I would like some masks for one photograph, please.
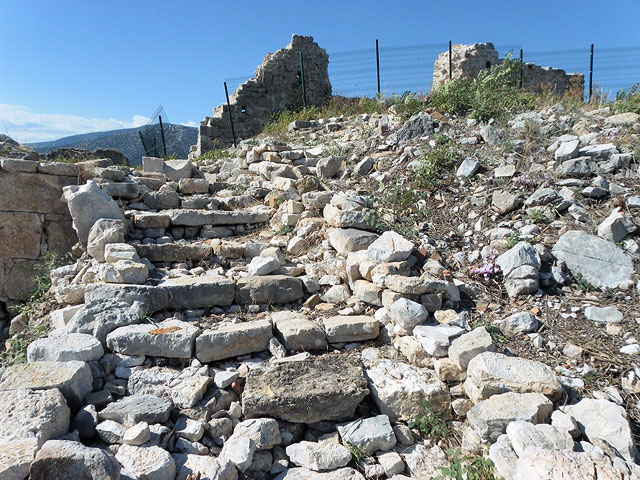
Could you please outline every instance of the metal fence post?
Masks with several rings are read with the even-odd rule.
[[[453,79],[452,78],[452,42],[450,39],[449,44],[449,80]]]
[[[300,65],[300,76],[301,80],[302,96],[303,109],[305,109],[306,111],[307,106],[306,99],[306,95],[304,77],[304,68],[302,52],[299,53]]]
[[[589,80],[589,102],[590,102],[592,98],[593,88],[592,90],[593,85],[592,80],[593,82],[593,70],[594,48],[594,44],[591,44],[590,49],[590,59]]]
[[[160,114],[159,116],[159,123],[162,141],[164,155],[166,158],[167,154],[166,145],[165,139],[165,136],[163,127],[162,118]]]
[[[377,38],[376,40],[376,58],[377,78],[377,92],[379,96],[381,92],[380,79],[380,72],[379,51],[379,43]]]
[[[229,98],[227,84],[225,80],[224,85],[224,86],[227,103],[229,114],[229,118],[232,134],[234,147],[237,147],[236,138],[233,121],[230,103]]]
[[[524,87],[523,86],[523,49],[520,49],[520,88]]]

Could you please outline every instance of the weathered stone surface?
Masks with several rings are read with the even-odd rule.
[[[127,230],[124,220],[120,219],[112,219],[102,218],[97,220],[89,230],[87,241],[87,253],[100,262],[104,262],[104,248],[106,244],[113,243],[124,243]]]
[[[424,415],[424,400],[435,410],[443,413],[445,417],[449,416],[451,399],[446,385],[440,381],[432,370],[417,367],[401,362],[397,362],[387,359],[381,359],[365,369],[372,396],[381,413],[386,415],[394,422],[398,420],[411,421]]]
[[[175,405],[180,408],[190,408],[196,405],[202,398],[208,386],[212,382],[209,376],[192,376],[184,379],[177,385],[171,389],[171,397]]]
[[[339,425],[337,428],[343,443],[352,444],[362,449],[364,455],[371,455],[376,451],[386,451],[392,449],[395,445],[397,441],[387,415],[378,415],[378,416],[361,419],[356,420],[347,424]]]
[[[364,316],[336,316],[327,318],[323,320],[328,343],[343,343],[376,339],[379,334],[379,323],[374,317]]]
[[[98,278],[106,283],[129,284],[144,284],[147,278],[148,278],[149,270],[146,264],[127,260],[119,260],[114,263],[110,263],[102,265],[100,267]]]
[[[249,275],[256,276],[267,275],[271,273],[280,268],[280,263],[277,259],[273,258],[267,258],[259,256],[255,256],[247,266],[247,270]]]
[[[590,306],[584,309],[585,316],[590,320],[598,322],[613,322],[613,323],[621,321],[623,317],[622,313],[618,310],[612,307],[600,307]]]
[[[282,440],[278,422],[271,418],[254,418],[239,423],[235,426],[233,436],[248,437],[254,442],[256,450],[268,450],[281,443]]]
[[[136,212],[134,215],[134,224],[137,228],[141,229],[154,228],[165,228],[169,227],[170,223],[170,216],[165,213],[147,212]]]
[[[48,440],[37,454],[29,472],[31,480],[50,480],[89,479],[120,480],[120,465],[114,457],[102,449],[87,447],[78,442],[63,440]]]
[[[210,456],[190,454],[174,454],[173,457],[175,461],[177,471],[176,480],[188,480],[190,475],[195,476],[200,475],[200,480],[237,480],[238,476],[237,470],[230,462]]]
[[[381,236],[368,246],[367,250],[369,259],[377,263],[392,262],[402,261],[407,259],[413,250],[413,243],[403,237],[394,231],[386,231]]]
[[[195,352],[197,359],[204,363],[260,351],[266,350],[268,346],[269,341],[273,336],[271,322],[268,320],[256,320],[258,321],[247,322],[226,326],[211,330],[206,330],[196,339],[195,348]]]
[[[328,472],[320,473],[304,468],[292,468],[288,469],[284,472],[276,477],[275,480],[363,480],[366,478],[356,470],[348,467],[346,467]]]
[[[92,335],[76,333],[63,333],[57,334],[53,332],[47,337],[41,338],[36,340],[29,345],[27,349],[27,358],[28,362],[49,361],[56,362],[77,361],[88,362],[94,360],[99,360],[104,354],[104,350],[100,342]]]
[[[133,305],[123,302],[97,297],[96,299],[89,301],[82,308],[78,310],[67,324],[62,331],[68,333],[83,333],[92,335],[105,345],[107,335],[116,328],[139,323],[146,314],[145,308],[138,302],[134,302]]]
[[[446,357],[452,340],[461,335],[465,331],[461,328],[456,326],[442,325],[424,325],[415,327],[413,334],[420,342],[425,351],[431,356],[442,357]]]
[[[479,162],[471,157],[465,158],[456,171],[456,176],[461,177],[467,178],[475,174],[479,170],[481,166]]]
[[[493,395],[508,392],[526,393],[530,392],[543,394],[552,400],[558,399],[562,392],[562,387],[557,377],[548,366],[540,362],[517,357],[508,357],[502,354],[490,352],[485,352],[474,357],[469,363],[467,370],[467,379],[464,384],[465,392],[469,398],[475,402],[488,398]]]
[[[46,175],[30,173],[8,172],[0,169],[0,191],[8,194],[0,196],[0,211],[27,212],[54,213],[67,216],[69,212],[67,207],[61,199],[63,188],[67,186],[77,185],[78,181],[77,176],[64,176]],[[35,196],[34,192],[39,192]]]
[[[435,478],[442,473],[441,467],[445,467],[450,464],[444,451],[438,445],[427,449],[421,442],[398,451],[403,455],[410,478],[418,480],[430,480]],[[405,480],[402,476],[400,480]]]
[[[163,213],[170,215],[171,224],[175,226],[231,225],[265,223],[269,221],[268,213],[237,210],[231,211],[192,210],[181,210],[168,210]]]
[[[141,261],[134,246],[124,243],[109,243],[104,246],[104,261],[107,263],[114,264],[121,260],[125,260],[137,263]]]
[[[101,218],[112,219],[119,219],[124,221],[124,216],[117,203],[94,182],[89,180],[85,185],[79,186],[68,186],[64,188],[64,200],[67,204],[71,215],[73,219],[73,226],[83,247],[87,247],[88,236],[91,228],[97,220]]]
[[[149,424],[163,423],[168,420],[172,408],[172,404],[170,400],[150,395],[130,395],[108,405],[98,413],[100,419],[108,420],[112,420],[126,426],[132,426],[140,422],[145,422]]]
[[[501,255],[495,260],[495,264],[502,270],[504,276],[506,277],[519,267],[526,265],[531,266],[538,270],[541,268],[541,261],[539,255],[532,245],[525,241],[521,241],[506,252]]]
[[[564,412],[573,417],[577,422],[581,432],[591,443],[601,448],[613,457],[620,456],[629,462],[635,462],[638,457],[638,451],[627,419],[627,415],[624,408],[604,399],[593,399],[585,398],[574,405],[564,407]]]
[[[238,468],[241,472],[245,472],[251,466],[256,449],[255,444],[249,437],[232,436],[225,442],[219,458],[230,462]]]
[[[323,217],[329,226],[339,228],[352,228],[366,230],[374,230],[371,219],[371,212],[367,210],[356,210],[346,211],[332,205],[326,205],[323,209]]]
[[[235,287],[232,280],[226,278],[221,276],[209,276],[206,275],[197,277],[184,277],[169,279],[161,283],[160,286],[163,290],[167,290],[171,298],[170,307],[175,309],[202,308],[217,306],[227,306],[233,303],[235,291]]]
[[[495,346],[491,337],[485,327],[479,327],[453,340],[448,350],[449,358],[462,369],[466,369],[472,359],[481,353],[489,351],[495,351]]]
[[[417,295],[437,293],[445,291],[447,287],[447,283],[428,274],[425,274],[419,277],[410,277],[402,275],[390,274],[385,277],[385,287],[394,292],[406,295]]]
[[[321,350],[326,349],[327,342],[324,330],[319,324],[304,317],[299,317],[293,316],[285,318],[276,318],[274,315],[273,319],[274,325],[278,333],[278,336],[287,350],[294,351]]]
[[[518,197],[508,192],[499,190],[494,192],[492,196],[492,205],[501,213],[508,213],[515,210],[519,208],[522,202]]]
[[[150,432],[149,425],[145,422],[141,422],[127,429],[124,434],[122,439],[125,444],[129,445],[138,446],[143,444],[149,441],[150,437]]]
[[[335,176],[338,172],[342,164],[346,159],[341,156],[331,156],[319,159],[316,166],[318,177],[324,179],[328,179]]]
[[[183,262],[191,260],[205,260],[211,257],[212,253],[210,246],[198,243],[187,244],[177,243],[167,243],[165,244],[136,244],[135,247],[139,256],[146,258],[152,262]]]
[[[38,441],[34,438],[0,442],[0,477],[4,480],[24,480],[28,476],[30,467],[38,449]]]
[[[535,424],[547,422],[553,409],[553,404],[548,398],[539,393],[520,393],[509,392],[498,394],[478,403],[467,412],[468,422],[478,435],[494,443],[499,436],[505,432],[508,425],[515,421],[523,421]]]
[[[514,335],[535,332],[541,327],[542,323],[536,316],[529,312],[519,312],[514,314],[513,314],[506,318],[496,322],[504,332]]]
[[[434,132],[434,129],[438,127],[438,122],[433,119],[430,115],[424,112],[420,112],[412,117],[396,132],[391,136],[392,140],[402,145],[410,141],[432,133]]]
[[[268,276],[250,276],[239,279],[236,285],[236,301],[239,305],[252,304],[284,304],[294,302],[302,298],[303,294],[303,286],[302,282],[299,278],[282,275],[270,275]]]
[[[510,423],[507,427],[506,432],[510,440],[515,453],[520,457],[529,448],[541,448],[549,450],[563,450],[572,451],[574,447],[574,443],[572,438],[565,430],[564,432],[551,425],[545,424],[535,425],[531,422],[518,420]]]
[[[148,446],[142,447],[126,445],[122,445],[117,451],[116,458],[122,466],[122,474],[137,480],[175,480],[176,473],[175,462],[169,453],[165,450],[156,446]]]
[[[33,363],[13,365],[5,370],[0,381],[0,390],[8,390],[29,389],[38,390],[57,389],[63,394],[71,408],[78,409],[82,407],[85,395],[92,391],[93,376],[87,363],[79,361],[56,362],[50,361],[42,361]]]
[[[383,306],[382,299],[382,293],[383,289],[375,286],[374,284],[365,280],[355,280],[353,287],[353,294],[359,299],[363,302],[370,305],[379,306]]]
[[[594,460],[589,454],[578,452],[569,452],[561,450],[531,449],[522,457],[518,459],[513,478],[519,480],[555,480],[559,479],[576,480],[623,480],[629,477],[624,477],[621,472],[614,470],[610,463],[603,459]]]
[[[242,396],[243,412],[246,418],[268,416],[296,423],[312,423],[324,420],[342,420],[350,418],[358,404],[368,393],[367,383],[364,377],[361,364],[357,357],[342,355],[327,355],[319,357],[313,357],[306,360],[280,364],[266,370],[251,370],[247,378],[244,392]]]
[[[49,439],[58,437],[68,432],[71,414],[64,397],[58,389],[42,390],[37,391],[23,389],[19,390],[0,391],[0,443],[24,439],[36,439],[39,447]]]
[[[428,313],[425,307],[418,303],[405,298],[399,298],[390,306],[389,313],[390,318],[396,324],[409,331],[413,330],[413,328],[427,320]]]
[[[192,324],[177,320],[170,319],[156,324],[144,324],[121,327],[110,333],[107,337],[106,342],[109,349],[126,355],[144,355],[174,358],[188,358],[192,356],[194,341],[200,330]]]
[[[356,229],[349,229],[335,228],[328,231],[328,239],[331,246],[340,254],[345,256],[349,253],[367,249],[378,237],[376,234]]]
[[[341,445],[330,442],[320,442],[318,443],[306,441],[290,445],[286,448],[286,452],[291,462],[298,466],[315,471],[333,470],[347,465],[351,459],[351,454],[348,448]]]
[[[0,220],[2,239],[0,242],[0,255],[5,255],[12,258],[37,259],[40,257],[41,249],[41,242],[43,231],[43,224],[39,214],[28,212],[4,212],[0,211]]]
[[[633,261],[626,253],[614,244],[596,236],[590,235],[585,232],[573,230],[562,235],[553,248],[552,253],[558,259],[565,262],[568,268],[574,276],[580,274],[589,283],[600,288],[616,288],[619,283],[628,280],[633,272]]]

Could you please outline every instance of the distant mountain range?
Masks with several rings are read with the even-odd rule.
[[[139,165],[142,157],[145,153],[140,137],[141,131],[148,148],[154,145],[158,150],[159,157],[163,154],[161,135],[158,125],[150,126],[91,133],[69,136],[54,141],[40,142],[28,144],[32,149],[40,153],[46,154],[61,148],[76,148],[92,151],[96,149],[109,148],[119,150],[134,165]],[[197,143],[197,128],[174,124],[163,124],[167,155],[175,155],[179,158],[187,158],[190,146]]]

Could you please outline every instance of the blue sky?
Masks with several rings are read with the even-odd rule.
[[[450,39],[457,43],[492,42],[496,44],[518,44],[528,51],[586,48],[593,42],[597,48],[639,45],[640,1],[623,0],[607,5],[600,1],[445,0],[431,1],[324,0],[311,2],[303,0],[290,1],[140,0],[0,0],[0,130],[23,142],[48,140],[71,134],[136,126],[162,104],[171,123],[196,124],[224,99],[223,80],[253,72],[266,53],[286,46],[292,33],[311,35],[330,53],[373,47],[377,37],[383,46],[444,43]]]

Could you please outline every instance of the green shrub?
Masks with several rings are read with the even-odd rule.
[[[416,94],[408,91],[406,91],[401,95],[393,94],[391,101],[391,105],[395,107],[396,112],[405,120],[409,119],[412,116],[424,110],[425,106],[425,102],[416,97]]]
[[[441,112],[459,115],[469,114],[474,118],[480,121],[487,121],[492,118],[503,118],[506,114],[523,111],[533,106],[536,96],[519,88],[521,62],[510,58],[510,53],[502,62],[480,72],[474,80],[462,79],[456,79],[437,86],[433,90],[430,97],[430,104]]]
[[[627,93],[623,88],[618,92],[612,106],[614,113],[622,113],[631,112],[640,114],[640,91],[638,91],[639,84],[635,83]]]
[[[460,153],[454,146],[448,138],[441,136],[436,138],[436,145],[423,156],[416,171],[415,182],[415,187],[424,190],[430,190],[437,189],[440,185],[444,173],[450,171],[452,167],[459,159]]]

